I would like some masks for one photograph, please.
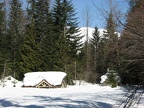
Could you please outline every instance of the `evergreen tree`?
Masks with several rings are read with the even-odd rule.
[[[11,0],[10,5],[10,12],[9,17],[8,30],[9,46],[10,51],[9,49],[9,51],[11,55],[10,56],[10,60],[12,64],[11,71],[12,69],[12,73],[10,74],[14,74],[14,78],[15,77],[17,69],[18,62],[19,50],[18,52],[20,44],[20,43],[23,36],[24,31],[22,30],[24,30],[23,25],[23,16],[22,5],[20,1],[18,0]]]
[[[68,54],[69,55],[71,56],[71,58],[75,58],[76,60],[76,56],[77,52],[82,45],[81,41],[80,41],[82,38],[82,36],[78,36],[81,34],[79,32],[77,18],[74,16],[76,15],[74,5],[73,5],[71,0],[63,0],[64,9],[63,10],[63,16],[64,14],[63,18],[64,17],[63,19],[64,23],[63,21],[64,27],[64,32],[67,40],[66,41],[69,46],[70,51],[69,49]]]
[[[41,58],[42,56],[41,60],[42,60],[41,68],[44,72],[45,69],[45,71],[56,70],[55,67],[56,69],[55,65],[56,67],[55,62],[56,64],[56,56],[58,55],[55,55],[57,51],[56,49],[55,38],[54,34],[55,34],[53,30],[53,23],[52,14],[50,10],[49,1],[49,0],[46,1],[46,0],[45,1],[44,5],[45,4],[43,7],[44,8],[42,13],[45,13],[41,16],[43,16],[44,21],[40,22],[43,23],[45,20],[45,24],[44,22],[43,26],[41,26],[41,29],[43,29],[43,34],[41,34],[43,37],[41,43]]]
[[[48,34],[47,21],[48,16],[48,12],[49,0],[32,0],[28,1],[27,16],[26,33],[25,33],[23,42],[20,49],[20,62],[19,69],[20,71],[19,75],[21,80],[23,78],[23,74],[30,71],[32,72],[35,71],[46,70],[42,63],[44,63],[44,56],[43,52],[46,51],[42,45],[43,42]]]
[[[53,14],[54,27],[53,31],[55,32],[54,35],[54,39],[56,40],[53,40],[55,45],[55,50],[58,50],[53,54],[57,55],[55,57],[56,60],[57,58],[55,65],[57,66],[55,67],[57,71],[58,70],[64,71],[64,67],[65,63],[64,58],[66,58],[66,51],[68,48],[68,46],[66,44],[66,37],[64,37],[65,33],[65,27],[63,15],[63,9],[62,0],[55,0],[55,5],[54,3],[53,11],[52,16]]]
[[[99,77],[97,68],[98,66],[99,61],[98,60],[99,55],[100,47],[99,45],[101,40],[100,39],[100,35],[97,27],[95,27],[95,29],[92,36],[93,36],[91,39],[89,45],[90,43],[90,61],[89,66],[90,64],[89,68],[90,66],[90,72],[89,81],[93,83],[97,83],[96,82],[98,83],[98,77]]]
[[[0,3],[0,68],[1,66],[0,71],[3,72],[4,63],[5,59],[4,54],[5,56],[4,50],[5,46],[4,48],[4,26],[5,28],[4,23],[4,11],[2,10],[3,8],[3,3]],[[0,73],[1,76],[3,74],[1,73]]]
[[[48,29],[46,23],[47,25],[48,15],[50,15],[49,12],[49,0],[35,0],[34,8],[33,12],[34,10],[34,16],[35,26],[35,30],[37,37],[37,39],[38,43],[42,43],[43,40],[46,36],[46,34],[48,30],[46,29]]]
[[[22,79],[24,76],[23,75],[28,72],[35,72],[40,70],[40,62],[41,64],[38,51],[39,49],[38,50],[38,45],[36,39],[36,35],[34,25],[34,20],[33,22],[34,18],[33,20],[32,18],[31,25],[27,25],[26,30],[25,36],[22,44],[20,48],[20,60],[19,71],[20,69],[19,74],[19,79]]]
[[[52,17],[50,10],[50,6],[48,5],[50,5],[49,0],[31,0],[27,3],[29,3],[29,6],[27,11],[28,13],[28,17],[29,19],[33,18],[34,20],[34,29],[36,37],[36,41],[38,45],[37,46],[39,50],[38,51],[41,64],[40,67],[41,70],[46,71],[53,69],[54,68],[50,65],[54,64],[51,62],[53,62],[52,57],[49,56],[52,55],[53,57],[53,47],[54,49],[53,44],[53,34],[52,29],[53,25],[51,24],[53,24]],[[30,21],[29,22],[30,24]]]
[[[108,70],[107,77],[107,79],[105,83],[108,83],[106,84],[111,85],[112,88],[117,87],[120,82],[120,79],[116,72],[111,70]]]
[[[59,40],[57,41],[56,42],[58,46],[57,47],[59,55],[59,60],[57,60],[59,65],[58,65],[64,72],[64,66],[67,72],[68,70],[69,72],[68,68],[69,70],[76,59],[77,55],[77,51],[78,51],[81,45],[80,40],[83,37],[79,37],[79,31],[78,27],[77,18],[75,18],[75,14],[76,15],[74,7],[70,0],[56,0],[55,3],[53,11],[54,27],[55,35],[55,39]]]

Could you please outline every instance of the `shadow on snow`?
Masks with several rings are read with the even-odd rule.
[[[0,106],[3,107],[11,107],[16,108],[20,107],[29,108],[44,108],[46,107],[36,105],[32,105],[22,106],[18,104],[13,104],[13,102],[5,100],[6,99],[1,99],[0,102]]]
[[[35,99],[32,100],[34,100],[40,104],[34,105],[35,104],[28,105],[24,106],[26,105],[21,105],[17,102],[13,101],[12,102],[5,99],[1,99],[0,102],[0,106],[3,107],[11,107],[16,108],[20,107],[27,108],[112,108],[114,107],[110,104],[102,102],[92,101],[86,102],[88,101],[82,100],[75,100],[67,99],[59,97],[55,97],[39,96],[33,96],[31,97]],[[30,101],[29,99],[28,101]]]

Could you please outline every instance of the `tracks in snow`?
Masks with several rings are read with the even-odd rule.
[[[139,86],[135,86],[125,94],[115,105],[116,108],[137,108],[140,100],[144,92],[144,87]]]

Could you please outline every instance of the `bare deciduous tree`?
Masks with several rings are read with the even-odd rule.
[[[88,79],[88,77],[90,73],[89,72],[89,28],[91,24],[92,20],[91,14],[90,11],[91,13],[90,8],[91,7],[87,6],[86,7],[84,11],[84,12],[83,16],[84,14],[83,19],[85,23],[86,29],[85,33],[87,34],[85,34],[86,38],[86,43],[85,44],[86,48],[85,52],[86,56],[86,68],[85,77],[87,81]]]

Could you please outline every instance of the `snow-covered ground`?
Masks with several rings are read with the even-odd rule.
[[[82,85],[69,86],[66,88],[47,89],[29,88],[13,87],[7,86],[3,88],[4,87],[0,87],[0,108],[8,107],[9,108],[115,108],[115,105],[127,91],[126,89],[122,87],[112,88],[108,86],[102,86],[94,84],[95,85],[85,83],[81,83]],[[144,108],[144,96],[143,96],[139,105],[138,108]]]

